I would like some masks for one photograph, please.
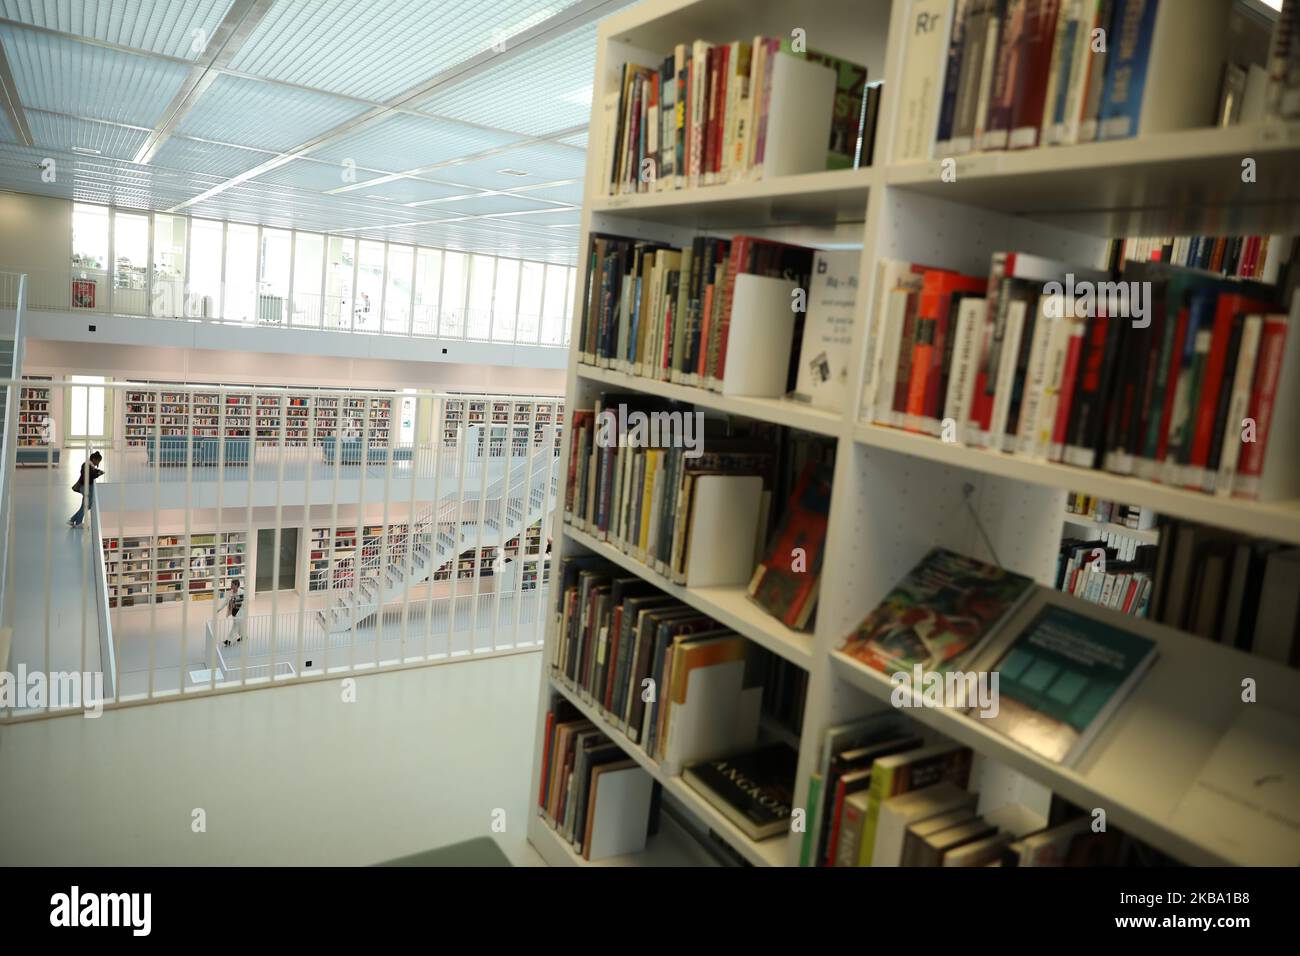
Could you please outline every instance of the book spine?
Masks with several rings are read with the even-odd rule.
[[[942,99],[940,105],[939,120],[935,140],[935,156],[943,156],[950,150],[954,129],[959,88],[962,71],[963,52],[966,44],[967,28],[974,0],[956,0],[953,10],[947,55]]]
[[[1241,461],[1233,492],[1234,496],[1257,499],[1283,358],[1287,349],[1288,317],[1271,315],[1264,318],[1256,369],[1253,378],[1248,416],[1255,422],[1255,441],[1244,443],[1241,455]]]
[[[1110,43],[1114,43],[1112,56],[1108,59],[1106,80],[1098,120],[1098,140],[1134,137],[1139,130],[1146,70],[1150,57],[1158,0],[1118,0]]]

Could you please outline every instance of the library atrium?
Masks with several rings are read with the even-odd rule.
[[[1300,421],[1300,296],[1300,0],[0,0],[0,866],[1068,867],[1133,873],[1154,866],[1272,868],[1300,866]],[[1198,912],[1231,927],[1249,907]]]

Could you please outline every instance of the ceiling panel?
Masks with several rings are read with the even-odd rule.
[[[533,199],[557,201],[581,206],[583,198],[583,183],[580,179],[560,185],[550,186],[522,191],[520,195]]]
[[[231,144],[283,151],[302,145],[310,139],[368,111],[368,106],[329,95],[222,74],[207,89],[184,117],[176,130],[181,133]]]
[[[177,136],[172,136],[163,142],[151,162],[155,165],[228,177],[237,175],[272,158],[275,154],[261,151],[211,143]]]
[[[549,17],[569,6],[574,0],[476,0],[472,5],[456,0],[312,0],[275,3],[231,62],[234,69],[325,90],[383,101],[420,84],[448,68]]]
[[[367,198],[378,198],[385,201],[404,203],[424,202],[462,196],[477,191],[460,186],[430,182],[420,179],[403,177],[379,183],[356,190],[355,195]],[[432,209],[437,207],[426,207]]]
[[[26,113],[35,143],[40,146],[67,152],[90,149],[104,156],[122,159],[132,159],[147,137],[147,131],[138,128],[85,120],[28,109]]]
[[[429,177],[444,181],[495,189],[509,189],[532,184],[582,177],[585,163],[585,155],[579,151],[552,144],[530,144],[489,157],[458,164],[440,169]],[[503,170],[517,171],[526,174],[521,176]]]
[[[341,162],[349,159],[361,166],[393,172],[409,170],[505,146],[521,141],[518,135],[480,129],[460,123],[405,114],[393,114],[366,125],[323,148],[311,151],[317,159]]]
[[[0,25],[0,39],[4,44],[23,107],[153,128],[188,74],[188,65],[158,60],[39,33]]]
[[[596,25],[592,23],[548,43],[535,48],[446,89],[438,91],[417,104],[421,110],[435,114],[534,135],[540,135],[584,125],[589,121],[592,79],[595,67]],[[546,90],[545,96],[537,96],[538,90]]]
[[[517,195],[488,195],[437,203],[433,205],[419,207],[422,211],[431,215],[475,216],[514,212],[532,212],[556,208],[547,204],[527,199]]]
[[[201,53],[203,41],[212,34],[231,5],[232,0],[0,0],[0,16],[38,26],[160,54],[194,59]]]

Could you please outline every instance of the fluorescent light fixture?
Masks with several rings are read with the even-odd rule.
[[[517,177],[527,177],[531,175],[530,173],[520,170],[509,168],[505,168],[495,171],[499,174]]]
[[[71,151],[81,154],[98,156],[102,154],[100,150],[92,148],[79,146],[70,147]]]

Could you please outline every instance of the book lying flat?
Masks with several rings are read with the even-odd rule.
[[[789,828],[798,753],[785,744],[775,744],[745,754],[699,763],[686,768],[683,774],[685,781],[753,840],[761,840],[784,833]]]
[[[845,641],[840,650],[885,673],[910,670],[918,664],[928,671],[954,666],[956,658],[974,647],[1032,590],[1031,579],[940,548],[934,548],[898,584]]]

